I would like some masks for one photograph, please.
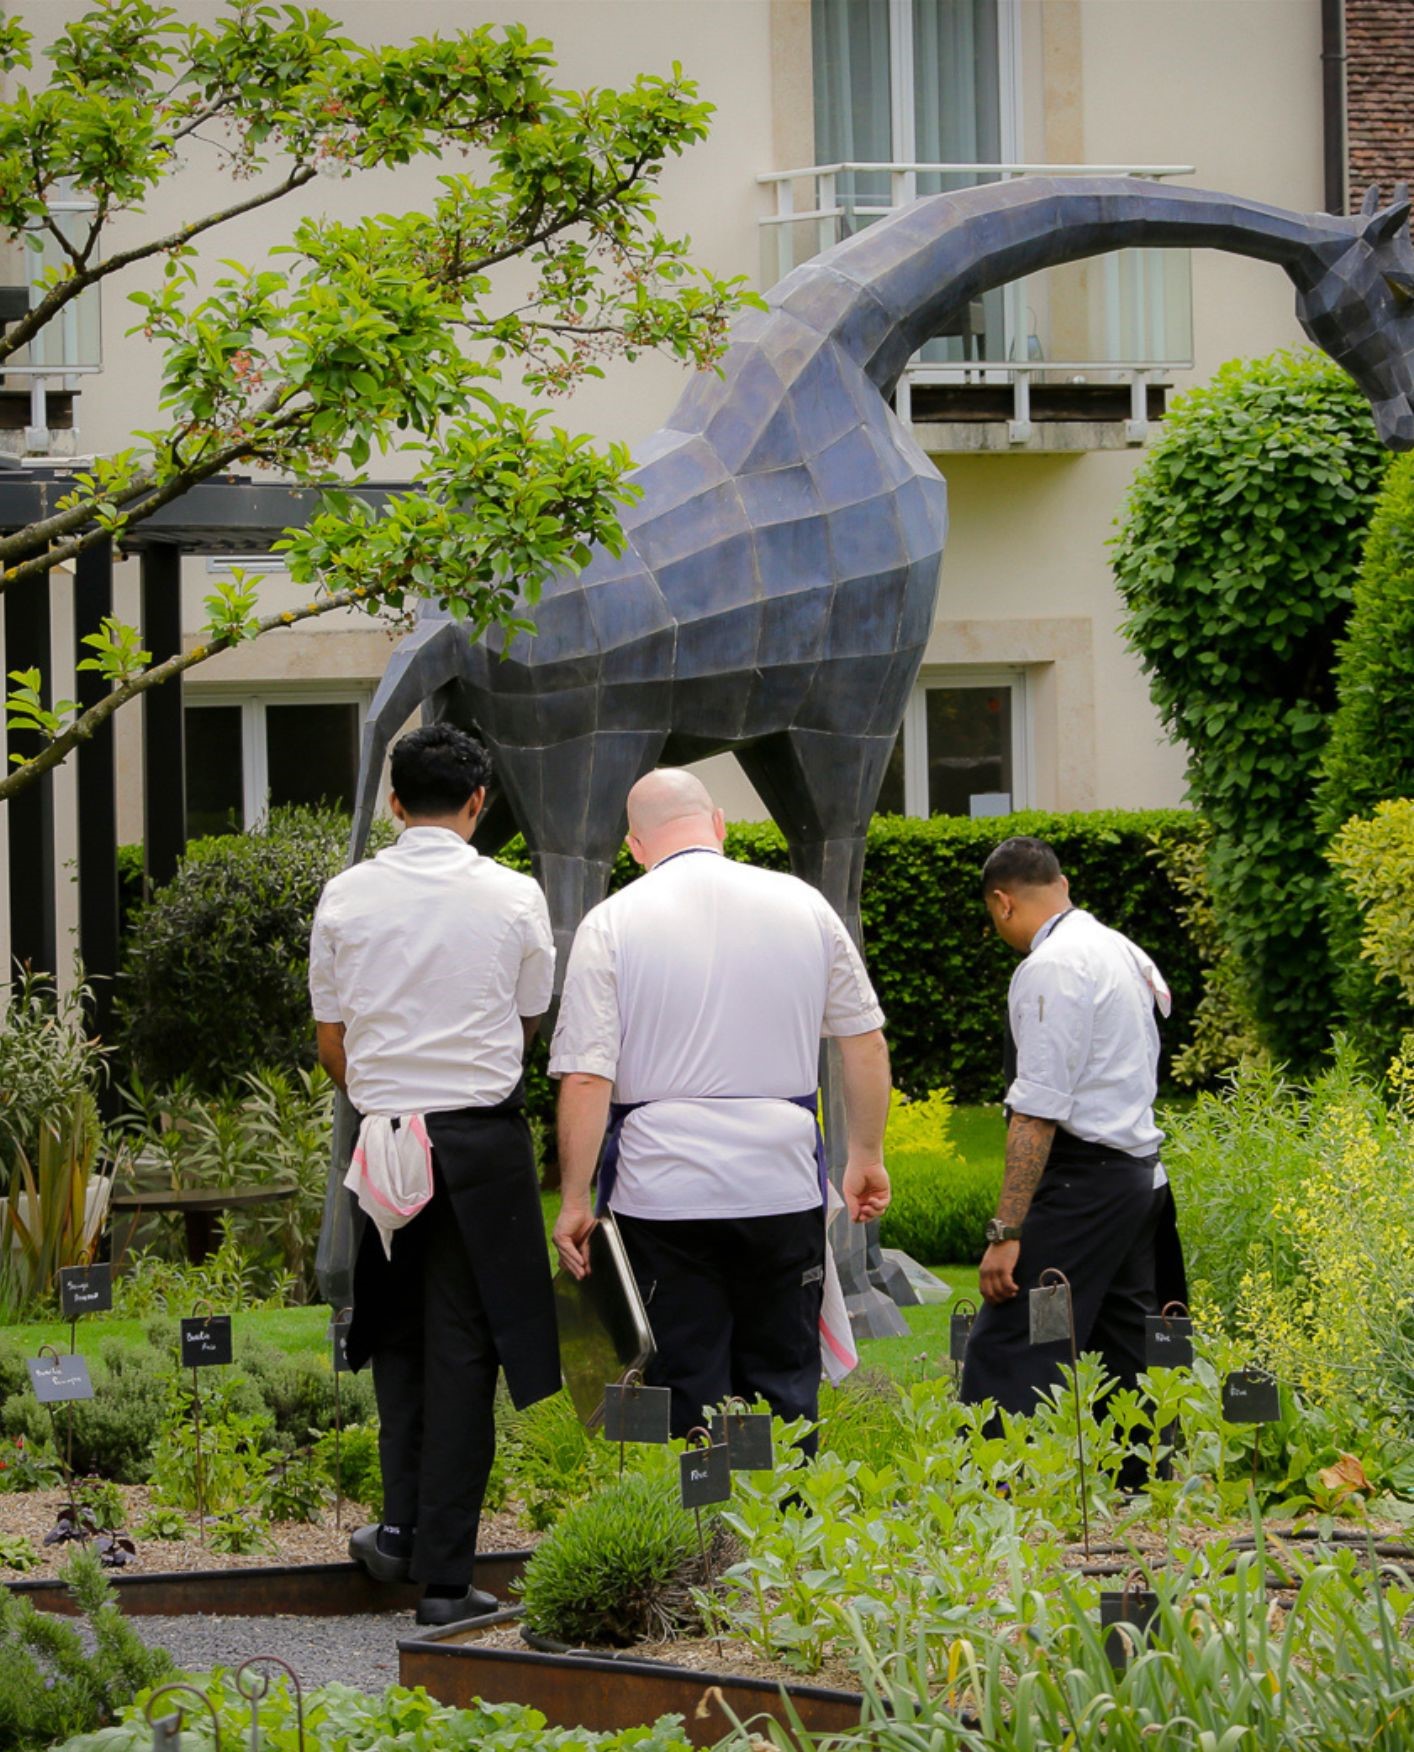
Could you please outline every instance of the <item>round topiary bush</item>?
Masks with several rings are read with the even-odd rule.
[[[520,1584],[529,1630],[571,1645],[623,1646],[699,1632],[705,1628],[692,1591],[704,1583],[694,1517],[679,1506],[674,1477],[661,1469],[652,1474],[632,1474],[569,1510],[533,1553]],[[717,1576],[731,1559],[732,1537],[715,1517],[706,1528],[709,1579]]]
[[[291,807],[274,810],[260,829],[190,843],[174,878],[133,912],[119,983],[119,1006],[125,1067],[150,1083],[166,1084],[184,1075],[203,1092],[214,1093],[256,1070],[308,1068],[314,1063],[314,1035],[307,984],[309,934],[321,889],[345,864],[350,821],[337,810]],[[391,823],[377,822],[369,851],[391,842]]]
[[[1176,399],[1161,434],[1135,473],[1116,545],[1115,574],[1128,614],[1125,631],[1150,677],[1150,690],[1166,729],[1187,749],[1189,796],[1212,826],[1211,880],[1221,930],[1235,951],[1267,1046],[1292,1063],[1310,1063],[1325,1048],[1333,971],[1323,928],[1328,875],[1313,804],[1335,700],[1334,652],[1349,612],[1363,536],[1388,462],[1361,391],[1338,366],[1314,353],[1285,353],[1224,365],[1209,384]]]

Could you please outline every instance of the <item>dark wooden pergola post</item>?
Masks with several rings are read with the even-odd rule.
[[[8,802],[10,966],[3,970],[4,980],[12,977],[16,964],[52,974],[57,971],[55,887],[53,774],[46,774]],[[43,675],[42,696],[47,706],[53,700],[50,617],[50,587],[48,574],[8,589],[4,595],[5,671],[39,669]],[[39,744],[33,733],[11,733],[4,739],[7,762],[10,752],[33,756]]]
[[[143,778],[144,866],[148,889],[172,879],[186,842],[186,810],[183,683],[180,675],[143,694],[144,768]],[[154,666],[181,652],[181,547],[165,543],[148,546],[141,555],[141,631],[144,648],[151,652]]]
[[[79,947],[86,977],[94,991],[94,1030],[107,1042],[111,1042],[115,983],[118,965],[118,904],[116,782],[114,727],[110,718],[77,750],[77,810]],[[78,666],[95,654],[84,638],[98,633],[113,610],[112,543],[104,540],[77,558],[74,591],[74,627],[75,697],[84,710],[100,702],[111,686],[99,671],[84,671]]]

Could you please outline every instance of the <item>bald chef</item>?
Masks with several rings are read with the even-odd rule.
[[[882,1012],[846,926],[820,893],[802,881],[724,858],[724,815],[694,775],[666,768],[642,779],[628,796],[629,848],[647,874],[590,911],[579,928],[571,953],[549,1070],[560,1080],[558,1120],[564,1203],[553,1237],[565,1269],[582,1277],[593,1222],[588,1190],[607,1133],[598,1204],[615,1216],[659,1347],[647,1379],[672,1391],[672,1430],[683,1436],[728,1396],[765,1400],[782,1418],[817,1417],[820,1368],[820,1313],[826,1265],[826,1216],[815,1119],[821,1036],[839,1041],[850,1147],[841,1190],[853,1221],[876,1218],[890,1198],[881,1151],[891,1083]]]

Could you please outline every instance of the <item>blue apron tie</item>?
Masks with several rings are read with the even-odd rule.
[[[610,1198],[617,1178],[622,1129],[628,1116],[651,1102],[642,1101],[633,1103],[611,1102],[608,1123],[598,1166],[595,1211],[599,1216],[608,1211]],[[811,1114],[815,1132],[815,1155],[822,1205],[828,1203],[828,1171],[824,1138],[819,1122],[817,1092],[792,1097],[673,1097],[664,1099],[785,1099]]]

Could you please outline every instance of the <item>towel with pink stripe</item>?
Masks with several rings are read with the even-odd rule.
[[[423,1114],[400,1116],[369,1116],[363,1120],[344,1186],[355,1194],[358,1204],[377,1229],[387,1258],[391,1258],[392,1236],[423,1209],[433,1196],[432,1147]]]

